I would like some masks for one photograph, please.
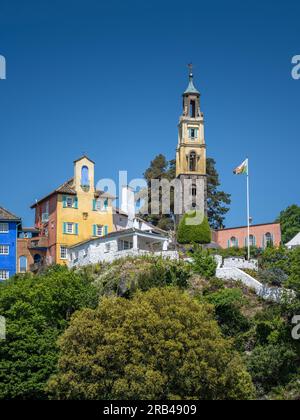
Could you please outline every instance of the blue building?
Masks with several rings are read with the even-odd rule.
[[[21,223],[21,219],[11,213],[4,208],[0,207],[0,281],[5,280],[12,276],[16,273],[17,269],[17,234],[18,228]]]

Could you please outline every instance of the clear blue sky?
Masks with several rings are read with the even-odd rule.
[[[187,62],[194,62],[195,84],[202,94],[202,110],[205,114],[208,155],[216,159],[223,189],[232,194],[232,206],[227,218],[227,226],[245,224],[245,178],[232,175],[232,170],[248,155],[251,163],[252,217],[256,223],[272,221],[283,208],[293,203],[300,204],[299,186],[300,124],[300,82],[291,78],[291,57],[300,53],[299,1],[256,0],[248,1],[191,1],[91,0],[0,0],[0,53],[7,58],[7,81],[0,80],[0,163],[1,167],[0,204],[23,217],[25,225],[33,224],[33,214],[28,206],[73,175],[72,161],[85,152],[97,162],[96,179],[107,177],[116,178],[118,171],[128,169],[130,177],[139,177],[156,154],[163,153],[170,159],[174,157],[177,140],[177,124],[181,109],[181,95],[187,84]]]

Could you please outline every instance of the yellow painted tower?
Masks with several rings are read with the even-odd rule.
[[[194,87],[193,78],[192,67],[190,64],[189,83],[187,88],[183,95],[183,111],[180,117],[178,127],[178,144],[176,154],[176,177],[180,179],[182,183],[188,185],[189,191],[183,185],[182,192],[182,201],[184,205],[183,211],[186,212],[192,208],[200,211],[206,214],[207,210],[207,190],[206,167],[206,147],[204,135],[204,119],[203,114],[200,109],[200,92]]]

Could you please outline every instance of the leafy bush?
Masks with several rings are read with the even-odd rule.
[[[177,241],[181,244],[190,244],[192,243],[207,244],[211,242],[211,230],[208,221],[205,216],[202,223],[196,224],[188,224],[188,220],[197,222],[198,217],[200,221],[202,218],[200,213],[196,211],[192,211],[185,214],[182,218],[179,224],[177,231]]]
[[[204,250],[199,245],[194,247],[193,254],[192,253],[193,263],[192,262],[193,271],[206,279],[208,279],[214,277],[216,272],[217,264],[215,260],[210,254],[208,250]]]
[[[113,263],[104,265],[101,270],[94,273],[90,272],[90,276],[100,296],[107,295],[107,296],[114,295],[131,298],[137,289],[145,291],[153,287],[160,287],[173,285],[182,288],[186,288],[189,279],[192,273],[190,264],[180,260],[164,259],[160,257],[141,257],[121,259],[117,260]]]
[[[217,291],[213,293],[207,294],[204,297],[207,302],[214,305],[215,308],[216,318],[221,327],[223,333],[228,336],[232,336],[238,333],[243,332],[250,328],[250,323],[245,316],[242,315],[240,309],[244,300],[242,290],[234,288],[236,289],[222,289]]]
[[[96,310],[86,309],[78,312],[74,315],[70,326],[59,341],[60,355],[57,374],[53,376],[49,382],[49,390],[56,399],[103,399],[107,400],[124,399],[160,400],[173,399],[250,399],[253,395],[254,391],[250,376],[245,370],[239,355],[232,350],[231,343],[222,337],[216,322],[213,320],[211,308],[208,304],[200,304],[184,293],[174,288],[152,289],[146,292],[137,292],[131,300],[113,297],[104,297]]]
[[[298,359],[296,352],[291,347],[283,345],[276,345],[271,344],[263,346],[258,346],[254,348],[247,361],[248,369],[257,388],[263,394],[270,391],[274,387],[288,382],[290,377],[295,371],[295,365]]]
[[[50,375],[55,371],[58,355],[56,343],[58,337],[65,329],[73,312],[83,307],[95,307],[97,303],[96,291],[88,281],[71,272],[65,267],[56,266],[47,270],[43,275],[37,276],[27,275],[17,276],[0,284],[0,314],[5,317],[7,329],[6,340],[0,343],[0,399],[46,399],[45,385]]]
[[[274,268],[270,268],[265,270],[260,270],[257,275],[256,278],[263,283],[272,286],[282,287],[285,282],[287,281],[288,277],[288,276],[281,268],[275,267]]]

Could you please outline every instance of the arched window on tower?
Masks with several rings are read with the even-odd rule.
[[[192,186],[192,196],[195,197],[196,197],[197,193],[196,185],[194,183]]]
[[[196,154],[193,150],[191,153],[190,151],[189,160],[189,170],[192,171],[196,171]]]
[[[191,118],[195,118],[196,110],[196,105],[194,100],[191,100],[190,103],[190,107],[189,114]]]
[[[81,186],[84,187],[89,187],[89,170],[87,166],[83,166],[81,170]]]

